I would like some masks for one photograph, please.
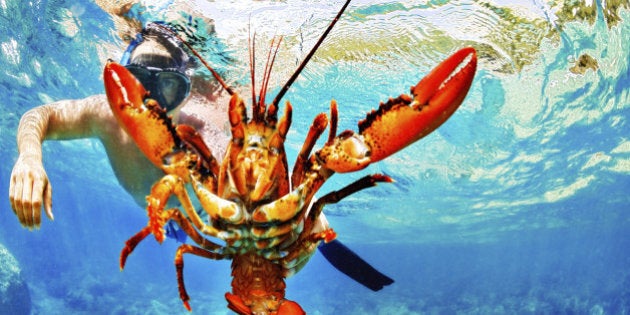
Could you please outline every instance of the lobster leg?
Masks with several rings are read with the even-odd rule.
[[[411,88],[411,96],[404,94],[395,99],[391,99],[386,103],[381,103],[378,109],[368,114],[365,119],[359,122],[359,134],[349,131],[343,132],[315,154],[317,158],[323,166],[336,172],[353,172],[364,168],[371,163],[379,161],[398,151],[434,131],[450,117],[460,105],[465,97],[472,83],[476,69],[476,52],[473,48],[469,47],[458,51],[441,63],[416,85]]]
[[[220,230],[210,225],[204,224],[200,217],[196,211],[185,188],[184,183],[181,178],[173,175],[167,175],[154,185],[151,196],[147,197],[151,207],[155,195],[163,197],[158,199],[158,201],[154,207],[163,206],[170,195],[175,194],[178,198],[188,218],[197,230],[198,229],[203,234],[212,236],[223,240],[227,240],[235,238],[235,233]],[[158,221],[158,220],[150,221],[153,227],[154,235],[157,231],[162,241],[164,238],[164,231],[163,226],[167,222],[163,219]],[[149,218],[152,220],[152,212],[149,212]],[[154,190],[159,190],[159,193],[155,193]],[[158,236],[156,238],[159,242]]]
[[[388,176],[380,174],[374,174],[365,176],[341,189],[337,191],[333,191],[325,195],[317,200],[312,207],[308,215],[305,227],[307,231],[317,219],[321,213],[325,205],[334,204],[346,197],[361,190],[376,186],[378,182],[392,183],[393,179]]]
[[[169,216],[173,221],[175,221],[190,238],[193,241],[199,246],[204,249],[219,254],[223,248],[223,247],[205,238],[194,228],[189,220],[177,209],[173,209]]]
[[[208,147],[199,133],[192,127],[188,125],[178,125],[176,128],[177,135],[191,148],[200,155],[205,165],[211,172],[215,176],[219,174],[220,167],[219,163],[213,155],[211,151]]]
[[[190,223],[176,207],[167,211],[163,211],[158,214],[160,218],[155,220],[165,224],[171,219],[178,223],[191,239],[205,249],[210,250],[218,250],[222,247],[204,238],[194,229]],[[124,269],[127,258],[134,250],[138,244],[146,238],[154,230],[154,226],[149,224],[125,242],[125,247],[121,250],[119,266],[121,270]]]
[[[151,187],[151,194],[146,197],[147,203],[147,214],[149,218],[148,227],[155,238],[160,244],[165,240],[165,233],[164,226],[170,218],[163,210],[173,192],[176,179],[174,176],[167,175]]]
[[[323,231],[315,232],[317,220],[318,220],[325,205],[336,203],[348,196],[354,193],[367,188],[375,186],[379,182],[385,182],[389,183],[393,181],[390,177],[380,174],[372,174],[364,177],[337,191],[334,191],[327,194],[315,201],[310,210],[304,224],[304,232],[291,248],[288,249],[289,255],[283,258],[283,265],[293,274],[300,270],[308,260],[320,241],[329,242],[336,238],[336,233],[331,229],[324,229]]]
[[[203,184],[199,182],[197,178],[193,177],[192,180],[194,190],[203,208],[212,220],[223,220],[232,224],[240,224],[244,222],[245,218],[245,211],[236,203],[219,197],[207,189]]]
[[[282,264],[285,269],[285,276],[288,277],[294,275],[302,269],[310,259],[318,246],[319,242],[323,241],[327,243],[333,241],[337,236],[336,232],[331,228],[327,228],[322,231],[313,233],[305,231],[298,240],[294,242],[289,250],[287,250],[288,254],[282,258]]]
[[[290,193],[277,200],[259,207],[254,210],[252,217],[254,223],[264,224],[270,222],[285,222],[295,217],[301,208],[302,204],[304,201],[302,197],[304,193],[309,188],[304,185],[302,185],[295,189]]]
[[[126,263],[127,258],[133,251],[138,244],[146,238],[149,234],[153,234],[160,243],[164,240],[164,231],[163,227],[172,215],[173,212],[180,212],[176,209],[172,209],[168,211],[162,211],[163,207],[156,207],[156,203],[159,204],[160,200],[167,200],[169,195],[162,196],[162,199],[156,198],[151,195],[147,196],[148,204],[147,209],[150,219],[148,225],[125,242],[125,246],[121,252],[119,262],[120,269],[123,270]],[[153,192],[157,194],[157,192],[161,186],[155,184]]]
[[[151,234],[151,229],[147,226],[140,231],[136,234],[126,241],[125,246],[121,252],[119,260],[119,266],[121,271],[124,269],[126,262],[128,256],[132,253],[136,246],[150,234]]]
[[[252,216],[252,220],[254,224],[263,224],[271,222],[286,222],[294,218],[300,211],[303,208],[304,204],[310,202],[312,196],[321,186],[325,179],[317,176],[310,176],[301,185],[294,189],[289,193],[274,201],[260,206],[253,211]]]
[[[183,276],[183,266],[184,268],[183,254],[187,253],[210,259],[219,260],[227,258],[227,256],[219,254],[188,244],[182,244],[177,250],[175,257],[175,263],[177,275],[178,287],[180,297],[184,305],[188,311],[192,311],[189,302],[190,298],[186,291]]]
[[[164,207],[167,203],[168,199],[174,194],[178,197],[188,216],[192,220],[195,225],[203,226],[204,225],[193,207],[189,197],[185,189],[181,178],[173,175],[166,175],[152,187],[151,194],[147,196],[147,214],[150,219],[148,225],[158,242],[161,243],[165,240],[165,233],[164,226],[172,216],[172,212],[167,213],[163,211]],[[217,230],[214,235],[218,234]]]
[[[300,185],[302,182],[305,171],[305,167],[312,150],[316,142],[327,126],[328,120],[325,114],[321,112],[314,120],[310,128],[302,148],[297,157],[292,174],[291,181],[293,187]]]

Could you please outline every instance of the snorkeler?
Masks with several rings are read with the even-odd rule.
[[[18,157],[11,174],[9,194],[12,209],[23,227],[31,229],[40,227],[42,206],[49,219],[53,220],[52,205],[52,187],[42,163],[42,144],[44,140],[63,140],[85,138],[98,138],[103,144],[114,172],[119,182],[143,209],[146,205],[145,197],[154,183],[164,176],[163,171],[154,166],[138,148],[113,115],[106,96],[102,93],[79,100],[64,100],[40,106],[27,111],[21,118],[17,133]],[[157,25],[150,22],[131,43],[123,55],[121,62],[145,87],[153,98],[171,115],[174,123],[191,125],[197,130],[213,152],[224,152],[229,139],[227,133],[217,124],[212,122],[225,115],[227,108],[218,108],[212,113],[207,108],[200,112],[199,102],[215,102],[223,107],[228,104],[227,100],[210,100],[191,91],[191,63],[188,55],[177,39]],[[336,268],[372,290],[378,290],[394,281],[376,270],[337,240],[320,247],[322,253]],[[166,234],[184,243],[186,236],[175,224],[169,223]],[[327,221],[322,213],[320,222],[327,227]],[[201,112],[210,113],[211,118],[203,117]],[[204,95],[220,95],[206,91]]]
[[[45,209],[46,214],[52,221],[52,188],[42,164],[42,141],[47,140],[63,140],[85,138],[98,138],[104,146],[115,174],[119,182],[134,198],[136,202],[144,208],[146,202],[144,198],[154,182],[163,177],[163,172],[151,164],[121,127],[111,111],[107,98],[103,93],[78,100],[64,100],[40,106],[27,111],[21,118],[17,134],[17,142],[19,155],[12,172],[9,192],[11,205],[21,224],[30,229],[41,226],[41,207]],[[186,113],[183,109],[191,98],[190,76],[186,73],[189,57],[170,35],[166,36],[160,28],[149,24],[130,46],[123,58],[122,62],[149,90],[152,97],[157,99],[173,117],[174,122],[189,124],[196,128],[215,152],[223,152],[228,140],[227,135],[217,126],[206,122],[196,113]]]

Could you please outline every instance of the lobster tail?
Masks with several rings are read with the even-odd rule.
[[[285,294],[284,269],[278,264],[272,262],[256,254],[250,253],[234,257],[232,261],[232,289],[233,293],[226,293],[225,297],[228,302],[228,307],[240,315],[261,314],[296,315],[306,314],[297,303],[284,299]]]

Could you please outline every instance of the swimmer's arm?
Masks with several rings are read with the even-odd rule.
[[[32,109],[26,112],[21,118],[17,134],[17,139],[18,151],[22,157],[38,158],[40,161],[42,157],[42,144],[45,139],[55,139],[59,140],[85,138],[98,136],[97,131],[109,120],[113,119],[106,99],[104,95],[97,95],[80,100],[65,100],[43,105]]]
[[[114,126],[116,120],[110,110],[105,95],[88,97],[84,100],[62,101],[40,106],[30,110],[22,116],[17,133],[17,140],[19,155],[12,171],[9,190],[9,197],[12,209],[22,225],[30,229],[41,226],[41,210],[42,204],[48,217],[52,220],[52,189],[42,163],[42,142],[46,139],[71,139],[97,136],[107,130],[97,126]]]

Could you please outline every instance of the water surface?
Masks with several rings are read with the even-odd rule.
[[[629,51],[630,17],[628,1],[579,7],[538,1],[363,1],[354,1],[298,81],[285,97],[294,105],[293,125],[287,141],[289,161],[293,161],[315,114],[327,110],[333,97],[339,103],[340,129],[356,129],[356,122],[381,101],[408,91],[427,71],[458,48],[471,44],[480,52],[478,73],[465,103],[441,129],[405,150],[359,173],[333,176],[321,193],[341,187],[368,173],[384,172],[397,181],[357,194],[325,210],[340,239],[397,282],[379,292],[370,292],[337,272],[317,253],[304,270],[288,280],[287,296],[301,304],[311,314],[474,314],[531,313],[630,314],[630,200]],[[0,239],[21,263],[22,274],[30,286],[34,314],[161,314],[186,313],[178,298],[173,258],[177,244],[171,240],[160,246],[151,240],[142,243],[130,259],[124,272],[118,272],[118,254],[125,240],[147,223],[144,213],[118,185],[98,140],[47,142],[44,146],[44,163],[54,188],[55,223],[44,220],[41,230],[30,232],[20,227],[6,199],[11,169],[17,155],[15,136],[20,116],[30,108],[52,101],[103,93],[101,70],[107,58],[119,59],[124,46],[110,16],[90,1],[30,1],[0,0],[0,92],[4,114],[0,119],[0,152],[5,162],[0,169],[0,191],[5,195],[0,203]],[[272,80],[270,95],[287,79],[341,5],[340,1],[195,2],[196,13],[215,20],[216,36],[204,53],[233,83],[247,80],[247,41],[249,24],[256,32],[260,51],[266,51],[267,40],[276,35],[285,35]],[[200,314],[228,314],[222,294],[230,290],[229,264],[192,257],[186,259],[186,279],[193,309]],[[171,2],[159,1],[142,14],[145,20],[165,18]],[[576,68],[582,55],[595,61]],[[212,55],[218,46],[225,55]]]

